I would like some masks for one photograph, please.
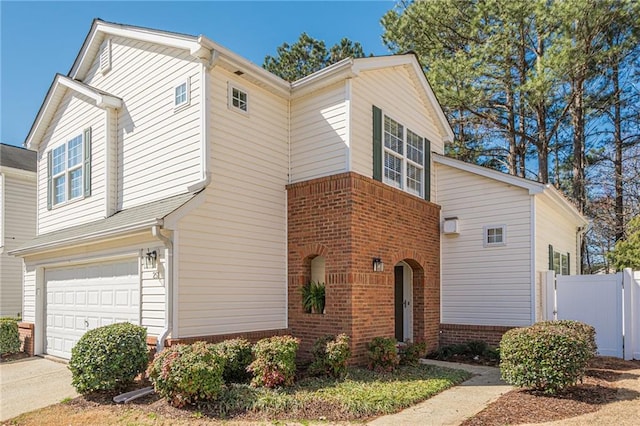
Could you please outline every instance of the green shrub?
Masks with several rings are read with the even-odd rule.
[[[308,313],[318,313],[320,314],[324,313],[325,301],[325,284],[319,282],[311,281],[302,287],[302,302],[304,311]]]
[[[399,350],[400,364],[405,365],[409,365],[413,366],[418,365],[420,358],[425,355],[426,351],[426,343],[424,342],[415,343],[411,342],[405,342],[405,345],[401,346]]]
[[[189,404],[217,399],[221,392],[224,384],[223,378],[224,360],[214,346],[205,342],[197,342],[190,345],[180,344],[166,348],[156,355],[147,372],[156,392],[163,397],[167,399],[170,404],[176,407],[182,407]]]
[[[324,375],[336,378],[345,378],[347,371],[347,361],[351,354],[349,343],[349,337],[345,334],[341,334],[337,336],[328,335],[317,339],[314,343],[312,351],[313,355],[313,361],[309,368],[310,373],[316,375]]]
[[[539,323],[530,327],[513,329],[504,334],[500,346],[500,368],[503,379],[510,384],[520,387],[528,387],[549,394],[553,394],[566,387],[574,384],[584,377],[585,370],[589,361],[595,354],[595,332],[592,327],[585,324],[564,321]]]
[[[21,344],[19,336],[19,332],[17,322],[16,320],[9,318],[0,319],[0,354],[6,354],[19,352]]]
[[[289,336],[276,336],[263,339],[257,342],[253,349],[254,360],[247,369],[255,375],[251,382],[252,386],[261,386],[272,388],[279,386],[289,386],[293,384],[295,376],[296,368],[295,360],[297,351],[299,346],[299,339]]]
[[[252,346],[246,339],[234,339],[226,340],[214,346],[224,360],[225,364],[223,375],[224,381],[230,383],[244,383],[248,381],[250,377],[247,367],[250,365],[253,359],[252,354]]]
[[[117,323],[90,330],[84,334],[73,348],[69,366],[72,373],[72,384],[80,394],[84,394],[99,390],[119,390],[128,386],[135,378],[139,374],[144,372],[148,363],[148,352],[146,344],[146,328],[128,323]]]
[[[399,357],[396,345],[396,341],[394,338],[382,337],[377,337],[367,344],[367,353],[368,363],[367,365],[370,370],[381,372],[390,372],[395,370],[399,363]]]

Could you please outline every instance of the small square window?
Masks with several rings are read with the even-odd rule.
[[[245,114],[249,112],[249,104],[248,93],[244,90],[234,86],[233,87],[230,83],[229,88],[228,98],[229,96],[228,104],[229,108],[239,112],[245,113]]]
[[[174,86],[174,108],[179,108],[183,106],[188,105],[190,101],[190,88],[189,79],[182,81],[178,84]]]
[[[506,225],[493,225],[489,226],[484,226],[484,246],[487,247],[498,246],[502,246],[506,245]]]

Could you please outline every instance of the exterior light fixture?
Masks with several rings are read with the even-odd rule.
[[[150,270],[155,270],[157,267],[157,252],[158,251],[155,250],[151,251],[147,251],[144,258],[144,265],[145,269]]]
[[[382,258],[373,258],[373,271],[376,272],[383,272],[384,270],[384,264],[381,259]]]

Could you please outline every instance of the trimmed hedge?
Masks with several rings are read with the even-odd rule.
[[[144,372],[148,363],[148,352],[146,344],[146,328],[129,323],[117,323],[90,330],[84,334],[73,348],[69,366],[72,373],[72,384],[79,393],[84,394],[100,390],[122,390],[132,383],[136,376]]]
[[[244,339],[239,338],[237,339],[230,339],[214,345],[214,347],[219,353],[222,358],[224,358],[225,364],[223,375],[225,382],[236,383],[247,383],[251,377],[247,369],[253,360],[252,349],[251,343]]]
[[[294,383],[296,368],[295,360],[299,344],[299,339],[289,336],[273,336],[275,337],[266,338],[257,342],[253,349],[254,360],[247,369],[255,375],[251,382],[251,386],[262,386],[270,388],[281,386],[290,386]]]
[[[315,341],[312,349],[313,361],[309,368],[309,372],[314,375],[323,375],[335,378],[342,378],[346,376],[347,370],[347,361],[351,354],[349,343],[349,336],[343,333],[337,336],[329,335],[320,338]]]
[[[595,331],[591,326],[574,321],[550,321],[539,323],[529,327],[510,330],[504,334],[500,344],[500,366],[502,377],[506,382],[519,387],[527,387],[549,394],[554,394],[568,386],[573,385],[583,378],[589,360],[596,354]]]
[[[426,348],[427,350],[426,342],[406,342],[402,347],[401,345],[399,349],[400,365],[408,365],[415,366],[419,364],[420,358],[426,354]]]
[[[160,353],[156,355],[147,372],[156,392],[161,396],[167,399],[170,404],[176,407],[182,407],[186,405],[204,401],[212,401],[218,398],[224,385],[223,374],[225,362],[223,358],[213,345],[205,342],[196,342],[190,345],[180,344],[166,348]]]
[[[11,318],[2,318],[0,321],[0,354],[7,354],[20,352],[21,341],[20,341],[17,321]]]

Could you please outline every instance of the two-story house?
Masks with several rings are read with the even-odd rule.
[[[8,252],[18,247],[35,236],[36,232],[36,152],[5,144],[0,144],[0,317],[20,317],[22,312],[22,259],[8,255]]]
[[[35,324],[35,352],[68,358],[73,344],[89,328],[124,320],[142,324],[159,344],[243,334],[252,337],[289,332],[303,338],[305,344],[326,333],[346,332],[352,337],[356,356],[362,358],[365,342],[380,334],[437,343],[439,319],[439,207],[428,200],[434,195],[430,152],[440,152],[453,135],[414,55],[346,60],[291,84],[205,38],[95,21],[68,75],[56,75],[25,143],[38,153],[38,236],[15,252],[25,260],[24,319]],[[326,313],[309,315],[302,308],[300,290],[310,278],[326,282]]]
[[[438,345],[441,314],[441,211],[437,203],[435,156],[443,154],[444,144],[454,136],[414,54],[345,60],[295,82],[288,83],[203,36],[189,36],[95,20],[68,75],[56,75],[25,143],[38,153],[38,236],[13,252],[25,259],[24,320],[34,324],[35,352],[69,358],[72,346],[88,328],[125,320],[143,325],[160,350],[164,345],[203,339],[212,341],[234,336],[259,337],[290,332],[301,339],[306,350],[317,336],[343,332],[351,336],[356,363],[364,359],[365,343],[377,335],[427,342],[430,349]],[[325,312],[307,314],[302,305],[301,288],[311,280],[327,283]]]

